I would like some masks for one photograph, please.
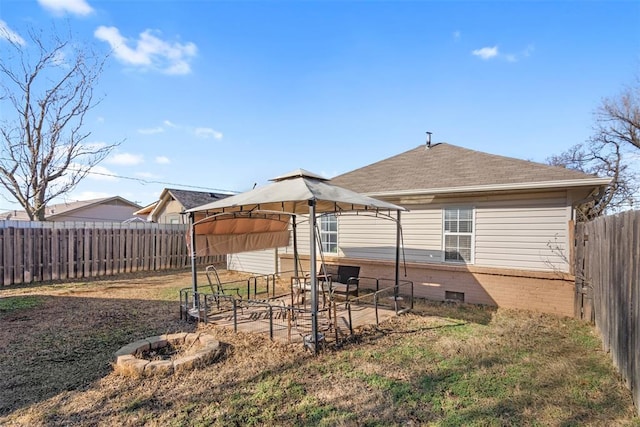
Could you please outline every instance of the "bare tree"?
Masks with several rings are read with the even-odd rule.
[[[595,113],[594,134],[587,142],[575,145],[565,152],[546,159],[549,164],[568,168],[599,176],[612,178],[611,184],[595,195],[578,208],[579,220],[586,221],[606,213],[632,207],[640,187],[639,178],[632,164],[633,152],[640,149],[640,86],[625,89],[619,97],[605,99]]]
[[[45,220],[45,206],[54,198],[70,191],[86,176],[90,169],[104,159],[118,144],[89,144],[87,140],[90,134],[85,128],[85,114],[100,102],[94,98],[94,89],[102,72],[106,57],[97,54],[86,47],[73,44],[71,36],[62,39],[57,33],[48,37],[31,29],[27,41],[14,34],[0,34],[0,108],[3,112],[0,123],[0,183],[22,206],[31,220]]]
[[[634,86],[627,87],[618,97],[605,99],[596,113],[598,125],[598,132],[597,137],[604,142],[615,141],[623,145],[634,147],[635,149],[640,150],[640,78]]]

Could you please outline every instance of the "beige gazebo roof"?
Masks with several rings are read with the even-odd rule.
[[[272,179],[273,183],[233,196],[187,210],[187,212],[195,212],[211,214],[216,213],[261,210],[284,212],[293,214],[309,212],[309,201],[315,201],[317,212],[334,212],[361,210],[388,211],[406,210],[405,208],[366,196],[351,190],[334,185],[326,179],[303,169],[299,169]]]
[[[287,246],[289,242],[289,227],[291,215],[302,214],[307,215],[310,211],[310,203],[315,204],[315,212],[321,213],[328,212],[366,211],[375,213],[407,210],[405,208],[369,197],[331,184],[324,178],[302,169],[291,172],[274,178],[270,184],[256,188],[250,191],[187,210],[194,215],[197,253],[202,255],[225,254],[262,249]]]

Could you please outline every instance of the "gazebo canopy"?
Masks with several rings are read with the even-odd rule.
[[[361,210],[375,210],[396,211],[405,209],[399,206],[372,198],[332,184],[326,179],[302,169],[298,169],[292,172],[272,179],[272,183],[246,192],[188,210],[187,212],[205,213],[209,215],[217,213],[262,210],[284,212],[292,214],[309,213],[309,201],[315,201],[316,212],[335,212]]]
[[[195,244],[198,255],[221,255],[255,250],[288,246],[290,234],[288,230],[291,215],[300,214],[309,214],[310,202],[314,203],[316,212],[324,213],[329,212],[364,211],[376,212],[405,210],[401,206],[371,198],[331,184],[324,178],[302,169],[287,174],[274,178],[270,184],[227,198],[187,210],[186,212],[194,214]]]

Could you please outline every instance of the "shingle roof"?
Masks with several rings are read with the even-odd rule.
[[[166,191],[170,193],[172,197],[182,204],[186,210],[222,199],[229,196],[229,194],[223,194],[219,193],[195,191],[178,189],[167,188]]]
[[[514,186],[521,184],[525,186],[532,183],[583,180],[592,180],[597,177],[573,170],[476,151],[445,143],[437,143],[428,148],[424,145],[369,165],[338,176],[332,179],[331,183],[359,192],[368,193],[389,193],[416,190],[423,192],[436,189],[477,186],[505,185],[510,184]]]

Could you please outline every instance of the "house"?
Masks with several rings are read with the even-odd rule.
[[[513,308],[529,309],[569,316],[573,315],[574,288],[571,273],[573,223],[577,207],[594,195],[611,180],[563,168],[476,151],[445,143],[422,146],[333,178],[330,183],[408,208],[401,218],[403,243],[401,276],[414,282],[416,296],[436,300],[449,300]],[[323,255],[326,262],[361,266],[360,276],[392,278],[394,269],[396,228],[393,222],[364,216],[330,215],[320,219]],[[273,251],[241,254],[229,258],[230,268],[240,264],[245,272],[267,267],[263,264],[275,257]],[[291,248],[283,248],[276,251],[280,269],[284,271],[293,267]],[[304,243],[310,239],[301,235],[298,241]]]
[[[132,217],[134,212],[142,207],[135,203],[118,196],[113,197],[99,198],[90,200],[78,201],[49,205],[46,208],[45,217],[46,221],[51,221],[60,222],[65,221],[72,222],[122,222]],[[0,219],[4,220],[25,221],[29,221],[29,217],[24,210],[16,210],[14,211],[7,211],[0,213]]]
[[[228,196],[229,194],[165,188],[162,192],[158,200],[133,213],[142,217],[150,222],[176,224],[184,224],[188,223],[188,219],[182,214],[184,210],[189,209],[216,201]]]

